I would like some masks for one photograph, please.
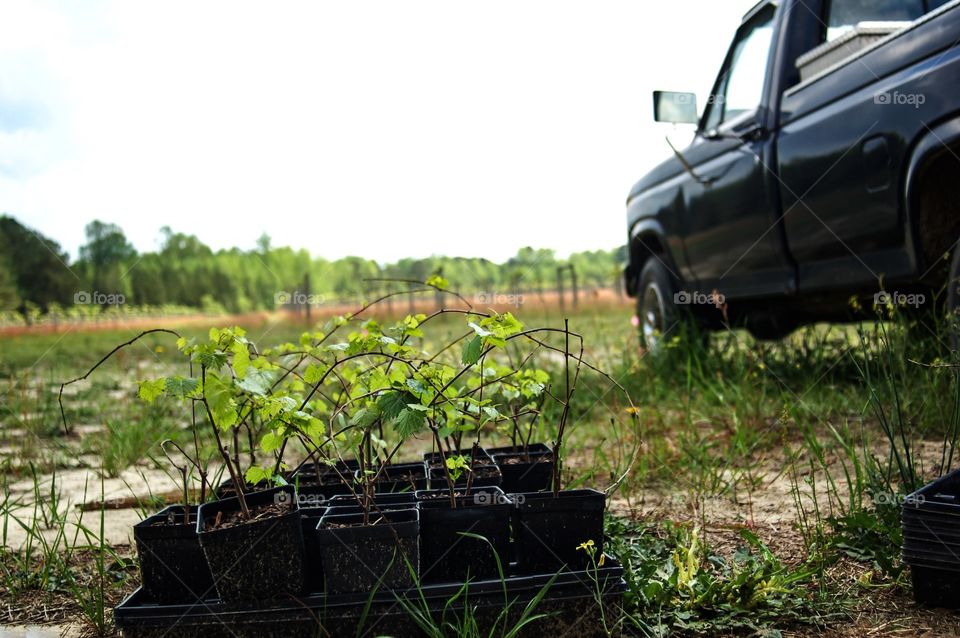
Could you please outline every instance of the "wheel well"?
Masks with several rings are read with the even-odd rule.
[[[960,199],[960,180],[956,179],[960,171],[960,158],[957,154],[958,150],[956,146],[940,153],[925,166],[917,181],[917,199],[918,215],[915,221],[922,269],[929,272],[928,277],[935,286],[944,283],[950,262],[943,257],[953,250],[954,243],[960,238],[960,215],[957,210]]]
[[[640,273],[648,260],[655,255],[661,259],[666,256],[666,252],[664,244],[658,236],[652,233],[648,233],[637,237],[631,242],[630,259],[630,263],[636,277],[639,278]]]

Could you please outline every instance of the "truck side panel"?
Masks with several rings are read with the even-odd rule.
[[[907,32],[828,75],[788,92],[783,99],[779,149],[781,192],[785,213],[784,222],[790,252],[799,264],[799,292],[812,292],[841,287],[868,287],[911,276],[918,269],[910,246],[905,242],[906,212],[903,205],[903,178],[913,144],[932,126],[957,111],[957,95],[946,87],[960,86],[960,51],[952,47],[960,35],[960,8],[927,18]]]

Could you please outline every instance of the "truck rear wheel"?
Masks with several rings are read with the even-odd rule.
[[[949,332],[949,341],[951,349],[955,352],[960,351],[960,249],[955,249],[952,256],[947,287],[947,322],[946,326]]]

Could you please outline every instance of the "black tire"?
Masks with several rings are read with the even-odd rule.
[[[946,327],[949,332],[949,345],[955,355],[960,349],[960,249],[955,249],[951,261],[947,285]]]
[[[664,340],[679,336],[683,339],[697,338],[702,341],[706,333],[700,329],[688,307],[682,305],[682,299],[677,299],[686,293],[679,293],[668,271],[659,259],[654,257],[646,261],[639,277],[637,291],[637,315],[639,322],[639,333],[641,345],[649,351],[656,351]]]

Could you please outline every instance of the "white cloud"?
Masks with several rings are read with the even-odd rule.
[[[522,245],[553,247],[561,252],[618,245],[625,239],[624,198],[632,182],[670,153],[661,137],[670,130],[651,122],[650,93],[654,88],[707,91],[742,12],[752,3],[682,0],[669,3],[528,1],[469,3],[376,1],[349,2],[202,2],[27,5],[7,2],[0,9],[0,99],[7,100],[6,84],[49,119],[15,144],[0,136],[0,186],[0,208],[53,237],[75,254],[85,223],[95,217],[120,224],[140,250],[152,249],[160,225],[195,234],[214,247],[250,246],[263,230],[275,240],[329,257],[358,254],[384,260],[437,253],[507,257]],[[43,72],[24,72],[29,63]]]

